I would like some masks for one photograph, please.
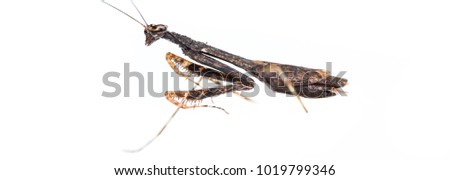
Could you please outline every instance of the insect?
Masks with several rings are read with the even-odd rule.
[[[162,24],[147,24],[141,13],[132,0],[132,3],[144,22],[143,23],[107,2],[102,0],[102,2],[124,14],[144,27],[145,41],[145,45],[149,46],[160,39],[165,39],[179,46],[184,54],[196,62],[192,62],[169,52],[166,55],[166,61],[175,72],[181,76],[188,78],[192,76],[197,76],[215,82],[219,86],[199,89],[194,89],[186,91],[168,91],[164,93],[167,100],[179,107],[154,138],[141,148],[132,152],[139,151],[151,143],[155,138],[159,136],[181,107],[183,109],[201,107],[209,107],[221,109],[226,112],[223,108],[207,105],[200,105],[201,100],[221,95],[226,93],[244,91],[253,89],[255,85],[255,80],[248,75],[250,75],[262,82],[275,92],[293,95],[299,100],[305,112],[308,112],[300,97],[311,98],[320,98],[331,97],[343,92],[342,88],[347,84],[347,80],[343,78],[333,76],[328,72],[324,70],[265,61],[250,60],[227,52],[202,42],[194,40],[188,37],[169,30],[167,26]],[[230,63],[241,69],[248,73],[245,74],[221,62],[222,61]],[[222,85],[222,81],[228,83],[228,85]],[[188,106],[188,101],[194,104]]]

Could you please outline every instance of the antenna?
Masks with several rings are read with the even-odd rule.
[[[148,25],[145,19],[140,11],[135,4],[133,0],[131,0],[131,2],[139,14],[143,20],[146,26],[147,25],[148,27]]]
[[[140,22],[136,19],[130,15],[126,13],[120,9],[107,2],[104,0],[102,0],[102,2],[111,7],[122,13],[130,18],[140,24],[144,27],[146,27],[147,23],[146,23],[144,19],[144,21],[146,25],[144,25],[144,24]],[[133,2],[132,0],[133,5],[136,7]],[[138,9],[139,14],[142,14],[139,11]],[[142,18],[142,15],[141,16]]]

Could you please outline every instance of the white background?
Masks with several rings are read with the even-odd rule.
[[[224,176],[170,176],[166,177],[114,176],[114,167],[146,167],[174,165],[178,167],[208,166],[256,168],[258,164],[305,164],[334,165],[336,176],[304,176],[300,178],[328,179],[448,179],[450,157],[448,112],[448,67],[450,43],[449,4],[444,1],[287,1],[173,1],[136,1],[149,23],[164,23],[172,30],[244,57],[324,69],[326,62],[333,62],[333,72],[346,71],[348,96],[316,100],[303,99],[311,113],[305,113],[295,98],[279,95],[275,98],[262,93],[253,98],[255,104],[239,98],[222,96],[214,99],[215,105],[226,108],[231,115],[209,108],[180,111],[161,137],[140,153],[126,153],[121,150],[138,148],[155,135],[176,108],[164,98],[138,97],[136,86],[130,97],[105,98],[101,96],[102,91],[112,91],[102,83],[102,75],[110,71],[123,72],[123,63],[131,63],[131,71],[154,72],[155,91],[161,91],[161,72],[171,72],[163,57],[168,51],[181,55],[181,49],[163,39],[148,47],[144,45],[143,27],[99,1],[2,1],[0,8],[1,31],[0,100],[0,179],[112,179],[231,178]],[[133,16],[138,17],[130,2],[110,1]],[[255,173],[250,176],[232,177],[245,179],[253,178]],[[298,176],[283,176],[275,178],[292,179]],[[274,179],[270,175],[256,178]]]

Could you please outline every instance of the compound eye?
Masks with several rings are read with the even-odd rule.
[[[152,27],[152,31],[157,32],[167,31],[165,30],[167,29],[165,25],[156,25]]]

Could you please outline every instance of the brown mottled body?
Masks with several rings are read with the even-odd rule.
[[[308,98],[321,98],[335,96],[341,87],[347,85],[347,80],[342,78],[332,76],[324,70],[308,68],[304,67],[263,61],[257,61],[249,60],[216,48],[202,42],[196,41],[186,36],[167,31],[163,32],[159,31],[153,36],[151,31],[146,31],[146,42],[156,41],[155,36],[166,39],[174,43],[179,45],[185,55],[198,62],[207,66],[217,69],[214,74],[218,75],[215,79],[224,81],[233,82],[235,86],[241,84],[250,89],[254,86],[254,81],[250,77],[213,58],[216,58],[228,62],[241,68],[267,85],[271,89],[276,92],[297,95]],[[295,91],[290,90],[286,84],[286,80],[294,86]],[[280,78],[280,73],[284,73],[287,79],[285,80]],[[274,72],[274,66],[278,66],[280,70]],[[214,93],[210,96],[220,95],[220,93]],[[163,26],[161,25],[152,25],[155,26]],[[222,91],[225,93],[229,91]],[[156,29],[154,27],[150,29]],[[243,90],[238,88],[236,89]]]
[[[242,69],[254,77],[263,82],[271,89],[276,92],[295,95],[302,104],[303,108],[307,111],[302,102],[300,96],[308,98],[322,98],[334,96],[347,84],[347,80],[342,78],[333,76],[324,70],[308,68],[304,67],[263,61],[253,61],[227,52],[209,45],[205,43],[194,40],[186,36],[173,32],[167,31],[167,26],[160,24],[150,24],[149,26],[133,2],[133,4],[141,16],[145,23],[145,25],[126,13],[112,5],[102,0],[104,3],[121,12],[143,26],[146,38],[145,45],[149,46],[161,38],[169,41],[179,46],[184,54],[199,64],[194,63],[175,55],[171,53],[166,53],[166,59],[171,68],[178,74],[191,80],[189,77],[193,75],[210,80],[216,83],[217,87],[194,89],[187,91],[169,91],[165,93],[166,98],[178,108],[169,120],[154,138],[141,148],[131,152],[136,152],[141,150],[159,136],[176,113],[180,108],[211,107],[225,110],[219,107],[199,104],[203,99],[220,95],[225,93],[232,92],[250,90],[254,87],[254,80],[247,75],[221,62],[221,60],[232,64]],[[221,82],[227,82],[232,84],[224,85]],[[195,105],[187,105],[190,102]]]

